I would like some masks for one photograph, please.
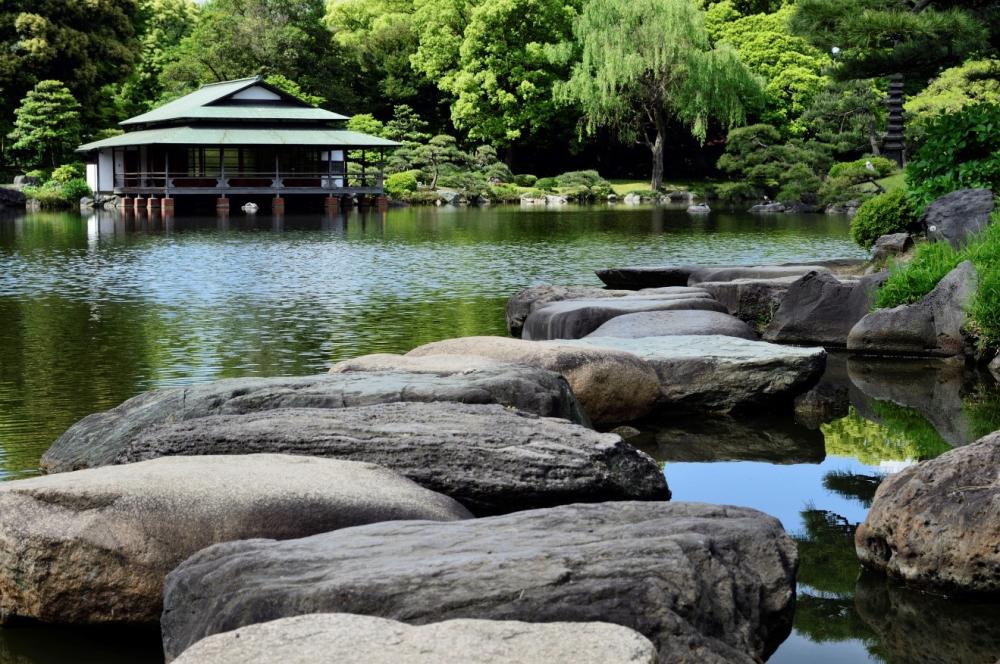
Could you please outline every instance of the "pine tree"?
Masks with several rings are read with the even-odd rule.
[[[63,83],[55,80],[45,80],[38,83],[25,97],[15,112],[14,130],[9,134],[12,141],[11,149],[22,155],[26,165],[36,166],[46,164],[54,168],[79,144],[81,131],[80,118],[80,105]]]

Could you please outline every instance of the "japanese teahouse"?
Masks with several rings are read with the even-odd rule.
[[[88,183],[97,195],[118,195],[124,208],[174,211],[175,201],[215,199],[217,211],[229,211],[230,199],[239,204],[270,199],[273,212],[284,211],[286,197],[295,197],[300,202],[337,210],[346,198],[384,208],[383,169],[385,153],[398,143],[342,128],[347,117],[309,104],[263,81],[260,77],[211,84],[153,110],[122,122],[123,134],[80,146],[77,151],[86,155]]]

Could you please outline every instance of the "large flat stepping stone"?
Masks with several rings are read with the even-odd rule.
[[[659,397],[659,380],[652,367],[633,354],[605,348],[559,345],[564,342],[536,342],[499,337],[482,336],[457,338],[426,344],[408,352],[407,359],[444,355],[477,356],[556,372],[566,379],[586,413],[594,424],[609,424],[627,422],[640,418],[649,413]]]
[[[858,556],[865,565],[911,584],[946,592],[995,594],[1000,592],[1000,494],[1000,433],[993,433],[975,443],[949,451],[934,459],[921,462],[889,476],[880,485],[865,522],[858,527],[855,540]]]
[[[831,273],[829,268],[819,265],[804,265],[786,264],[784,265],[750,266],[720,266],[699,268],[691,271],[687,285],[694,286],[709,282],[722,282],[748,279],[755,280],[785,278],[793,277],[800,278],[811,272]]]
[[[550,304],[534,312],[526,319],[522,332],[522,338],[532,340],[569,339],[583,338],[612,318],[632,313],[652,311],[701,310],[726,313],[726,308],[705,291],[699,293],[649,297],[642,296],[588,300],[569,300]]]
[[[558,343],[627,352],[642,358],[654,368],[661,382],[662,403],[687,410],[725,412],[755,408],[776,408],[790,405],[797,395],[808,390],[819,380],[825,367],[826,353],[822,348],[790,347],[726,336],[706,335],[673,336],[636,338],[594,337]]]
[[[149,623],[157,621],[161,608],[164,576],[192,553],[217,542],[264,537],[275,539],[296,538],[346,527],[397,519],[455,520],[471,517],[467,510],[452,499],[423,488],[393,472],[371,464],[317,458],[262,454],[241,456],[177,457],[0,483],[0,613],[5,619],[26,618],[53,623]]]
[[[559,417],[581,422],[585,421],[582,410],[565,381],[555,374],[540,369],[474,360],[469,364],[411,366],[405,369],[297,377],[228,379],[185,387],[150,391],[135,397],[110,410],[88,416],[70,427],[42,456],[41,465],[46,472],[59,472],[110,464],[120,450],[143,431],[156,425],[219,414],[236,415],[282,408],[337,408],[403,401],[431,402],[496,403],[545,416]]]
[[[414,626],[383,618],[342,613],[326,613],[291,617],[245,627],[205,638],[183,652],[174,664],[315,664],[319,662],[334,662],[341,664],[539,664],[657,664],[657,651],[650,641],[631,629],[606,623],[532,623],[509,620],[452,620],[420,626]]]
[[[703,289],[682,287],[656,288],[639,291],[631,290],[616,290],[591,287],[568,287],[549,285],[540,285],[521,290],[510,298],[506,307],[506,320],[509,333],[515,337],[521,337],[524,322],[534,311],[553,303],[568,300],[588,300],[627,297],[646,297],[692,295],[704,295]]]
[[[689,311],[657,311],[628,314],[611,319],[589,334],[588,338],[599,337],[610,337],[633,338],[679,335],[715,335],[730,336],[752,340],[757,340],[757,335],[749,325],[730,314],[713,311],[687,310]]]
[[[428,489],[453,497],[479,516],[577,502],[599,502],[611,500],[667,500],[670,495],[660,465],[613,434],[602,434],[562,419],[545,418],[500,406],[409,402],[337,409],[280,409],[243,415],[219,415],[162,425],[146,431],[119,452],[114,463],[128,463],[164,456],[268,453],[299,454],[369,462],[392,469]]]
[[[795,597],[796,547],[776,519],[751,509],[693,503],[623,502],[573,505],[451,523],[384,523],[284,542],[260,540],[224,543],[201,551],[170,573],[165,586],[165,608],[161,623],[168,660],[204,637],[265,621],[313,613],[340,612],[387,617],[418,625],[459,618],[541,622],[607,622],[635,629],[655,643],[661,662],[762,662],[790,632]]]

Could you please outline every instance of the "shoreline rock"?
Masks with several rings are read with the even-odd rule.
[[[776,519],[751,509],[693,503],[645,503],[626,502],[566,506],[452,523],[415,522],[377,524],[285,542],[255,540],[218,544],[191,557],[170,574],[165,585],[165,607],[161,622],[168,661],[202,638],[255,623],[316,612],[343,612],[405,619],[409,624],[423,624],[458,618],[526,620],[537,622],[609,622],[638,630],[658,647],[660,663],[750,663],[763,661],[790,632],[795,598],[796,547]]]
[[[288,539],[391,519],[455,520],[471,517],[467,510],[452,499],[427,490],[393,472],[371,464],[304,457],[262,454],[242,456],[177,457],[0,483],[0,615],[5,621],[16,618],[67,624],[155,622],[161,611],[163,581],[168,572],[190,555],[214,543],[259,537]]]
[[[610,319],[585,338],[602,337],[639,338],[644,337],[684,335],[714,335],[729,336],[752,340],[758,340],[757,334],[744,322],[728,314],[715,311],[689,310],[685,311],[657,311],[629,314]]]

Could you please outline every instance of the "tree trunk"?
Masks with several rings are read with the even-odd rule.
[[[650,186],[653,191],[657,191],[663,186],[664,164],[664,139],[666,122],[662,112],[657,108],[653,113],[656,130],[656,136],[654,141],[649,145],[652,153],[652,167],[651,184]]]

